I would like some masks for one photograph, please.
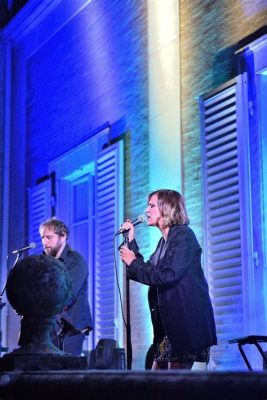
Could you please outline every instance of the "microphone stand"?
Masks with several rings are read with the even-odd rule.
[[[125,268],[126,274],[126,349],[127,369],[131,371],[132,359],[132,352],[131,333],[130,312],[130,280],[127,276],[127,267],[125,264],[126,270]],[[120,246],[124,245],[128,247],[129,247],[129,244],[128,231],[124,231],[123,234],[123,242]]]
[[[0,353],[9,351],[8,350],[8,347],[3,347],[2,344],[2,334],[1,323],[2,319],[1,318],[1,314],[2,310],[6,304],[6,302],[3,302],[3,296],[5,292],[7,284],[7,279],[6,281],[0,295]],[[11,269],[13,269],[16,264],[21,256],[23,252],[23,250],[18,252],[14,263]]]

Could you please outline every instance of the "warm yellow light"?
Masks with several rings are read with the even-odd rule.
[[[181,186],[181,146],[180,123],[180,71],[179,48],[179,0],[151,0],[148,2],[149,12],[149,115],[150,155],[150,186],[152,191],[161,187],[163,181],[165,187],[179,190]]]

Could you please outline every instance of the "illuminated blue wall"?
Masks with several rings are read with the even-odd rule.
[[[154,136],[149,137],[149,71],[148,36],[148,0],[70,0],[54,1],[49,11],[45,2],[32,0],[31,4],[45,4],[41,14],[46,14],[43,20],[35,18],[23,25],[30,13],[25,9],[4,32],[4,41],[11,50],[0,59],[7,61],[11,81],[3,79],[3,64],[1,70],[2,93],[7,93],[5,114],[8,121],[4,127],[10,141],[10,167],[2,182],[10,181],[10,192],[4,187],[10,211],[3,216],[2,243],[7,240],[9,249],[20,247],[27,239],[27,189],[47,174],[49,162],[89,138],[103,125],[111,124],[111,135],[114,140],[122,135],[125,142],[125,217],[133,217],[142,213],[146,205],[146,196],[150,189],[149,148]],[[266,24],[267,10],[266,0],[246,1],[229,0],[228,4],[218,1],[205,3],[196,0],[188,2],[180,2],[180,69],[177,65],[177,74],[181,73],[181,91],[175,99],[180,102],[181,119],[173,124],[183,132],[178,144],[182,146],[182,155],[177,153],[177,159],[182,157],[181,182],[177,182],[186,198],[190,219],[200,241],[203,233],[201,158],[198,99],[200,95],[211,90],[234,76],[233,54],[237,44],[246,36]],[[146,302],[146,288],[138,284],[133,284],[132,317],[134,352],[137,367],[143,367],[144,349],[151,341],[151,328]],[[262,76],[261,90],[263,102],[259,124],[262,128],[261,139],[251,137],[252,161],[262,172],[261,177],[254,169],[253,182],[255,203],[265,211],[267,202],[265,118],[264,113],[266,82]],[[138,227],[137,236],[147,257],[151,246],[145,229]],[[254,226],[255,235],[266,249],[266,227],[261,221]],[[8,322],[10,342],[15,344],[17,339],[12,317]],[[176,182],[170,162],[168,181]],[[162,103],[161,92],[157,92],[155,102]],[[262,251],[261,256],[266,266],[266,258]],[[153,154],[154,166],[157,166],[155,153]],[[254,217],[257,222],[258,215],[255,208]],[[267,295],[260,293],[266,303]],[[166,80],[171,85],[172,81]]]
[[[10,201],[13,206],[10,210],[10,221],[19,221],[20,228],[15,235],[10,231],[10,246],[15,248],[22,239],[27,241],[27,188],[32,187],[48,173],[48,163],[91,137],[104,126],[110,125],[110,140],[124,139],[125,143],[125,217],[132,217],[142,213],[145,207],[149,184],[148,166],[148,97],[147,42],[147,6],[145,1],[123,1],[94,0],[90,2],[64,0],[56,7],[36,27],[34,19],[32,27],[18,42],[14,50],[14,89],[19,100],[12,114],[13,125],[16,129],[12,133],[12,148],[21,150],[18,155],[14,150],[11,156],[11,163],[16,166],[11,172],[12,189],[10,193]],[[145,353],[151,342],[151,327],[147,307],[147,288],[142,285],[132,283],[132,337],[135,367],[143,368]],[[148,235],[141,228],[137,234],[145,252],[148,247]],[[9,329],[9,342],[16,342],[16,329]],[[21,217],[22,210],[25,210],[23,221]]]
[[[100,127],[107,122],[112,126],[122,120],[122,125],[116,134],[123,134],[127,130],[131,131],[131,136],[139,136],[143,138],[147,121],[146,109],[147,105],[146,72],[146,53],[145,8],[141,1],[138,8],[136,2],[127,2],[127,8],[122,1],[108,1],[102,0],[92,2],[63,26],[58,29],[51,38],[41,44],[27,60],[27,172],[27,185],[33,185],[37,179],[46,174],[47,162],[87,139]],[[42,24],[58,24],[59,12],[50,16],[50,20]]]

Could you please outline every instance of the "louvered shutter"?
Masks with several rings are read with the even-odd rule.
[[[224,363],[233,364],[237,362],[234,358],[239,358],[237,348],[230,348],[227,344],[228,339],[244,335],[244,311],[243,284],[242,247],[241,216],[239,167],[237,116],[237,87],[235,83],[210,96],[206,96],[202,101],[201,107],[203,122],[202,126],[203,156],[204,200],[205,207],[204,212],[204,235],[205,239],[204,248],[205,259],[204,263],[208,278],[211,296],[214,309],[219,344],[216,364]]]
[[[28,236],[29,238],[29,242],[35,242],[37,246],[35,249],[31,250],[31,254],[39,254],[43,251],[39,233],[39,226],[42,222],[51,217],[51,181],[52,180],[48,179],[28,190],[28,200],[29,208],[28,212],[29,224],[29,232]]]
[[[119,341],[122,346],[122,327],[120,322],[119,295],[116,279],[114,264],[114,249],[117,258],[117,250],[118,243],[115,243],[115,250],[114,247],[114,234],[122,221],[123,215],[123,199],[122,195],[123,173],[123,164],[122,143],[119,142],[103,151],[97,159],[96,164],[95,176],[96,182],[96,199],[95,203],[96,211],[95,236],[96,257],[95,268],[95,302],[94,325],[95,343],[102,338],[112,338]],[[121,265],[117,259],[117,264],[121,290],[123,285]]]

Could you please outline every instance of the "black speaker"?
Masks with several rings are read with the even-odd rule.
[[[89,357],[89,369],[126,369],[125,354],[125,350],[122,348],[118,348],[117,342],[112,339],[100,339],[95,349],[90,352]]]

